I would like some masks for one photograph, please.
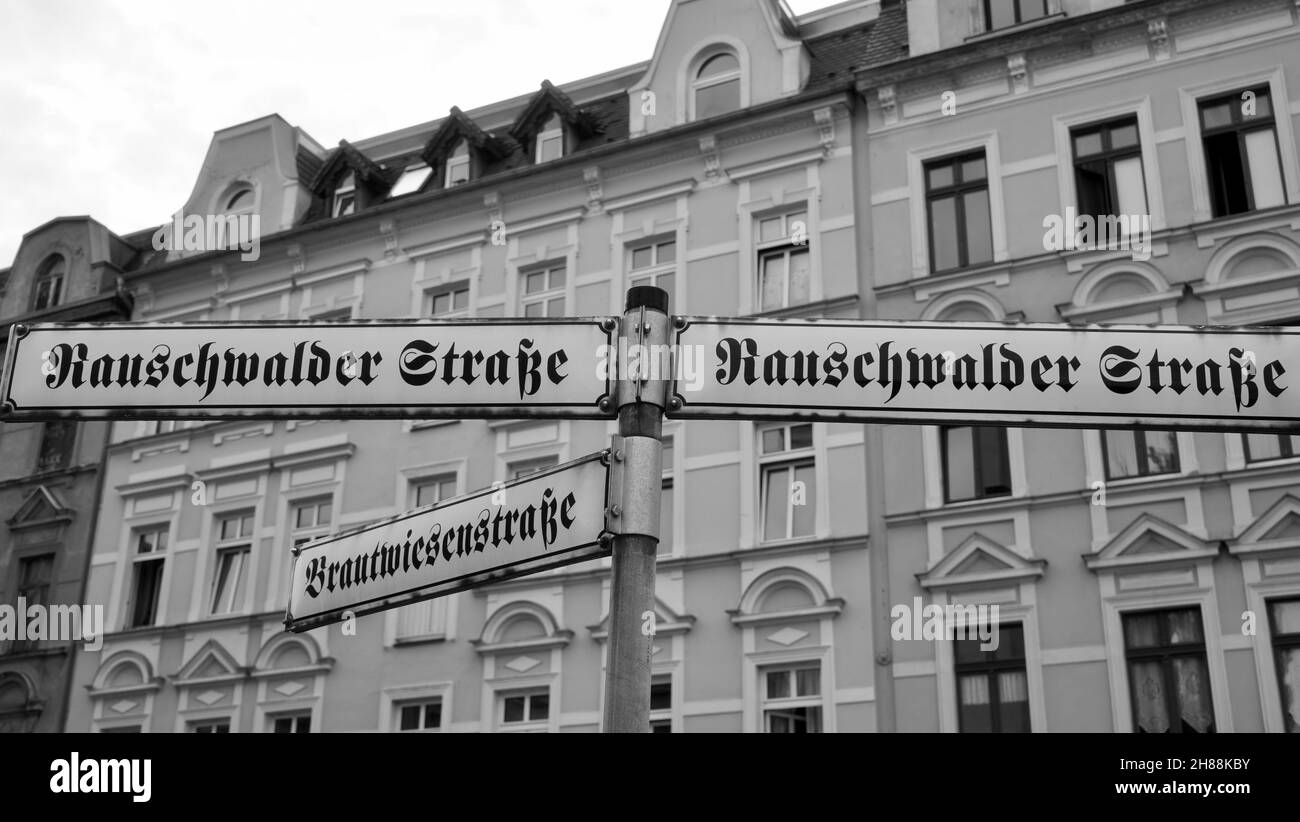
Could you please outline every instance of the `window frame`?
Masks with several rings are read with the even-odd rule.
[[[495,712],[497,731],[504,732],[549,731],[553,715],[553,698],[552,689],[548,686],[495,690]],[[509,721],[505,719],[507,699],[524,698],[525,718],[521,720]],[[544,695],[547,699],[546,716],[539,719],[533,716],[533,698]]]
[[[443,732],[445,725],[445,716],[446,703],[442,695],[430,695],[421,697],[414,697],[394,700],[391,709],[394,715],[393,730],[398,733],[428,733]],[[419,727],[407,728],[402,728],[402,715],[405,710],[413,707],[421,708],[418,713]],[[426,726],[424,723],[428,716],[428,708],[434,705],[438,708],[438,724],[433,726]]]
[[[950,425],[939,425],[938,429],[939,439],[940,481],[942,496],[942,503],[946,505],[1013,496],[1015,492],[1015,479],[1011,464],[1010,431],[1004,426]],[[972,469],[977,486],[982,478],[983,457],[974,432],[981,428],[993,428],[1000,432],[1007,471],[1007,491],[993,494],[977,492],[974,496],[958,499],[951,498],[949,490],[948,431],[958,428],[972,428]]]
[[[992,164],[987,149],[983,146],[921,160],[922,189],[924,196],[922,207],[928,241],[928,274],[936,276],[994,263],[998,260],[998,245],[994,222],[995,203],[992,182]],[[965,215],[965,195],[980,190],[985,192],[988,203],[989,220],[988,224],[990,251],[989,259],[971,263],[970,258],[970,246]],[[936,268],[937,262],[932,202],[949,197],[953,198],[958,265],[943,269]],[[985,173],[979,183],[968,182],[961,178],[962,165],[978,158],[984,163]],[[946,165],[953,168],[953,184],[934,188],[930,184],[930,170]]]
[[[1175,464],[1172,470],[1158,473],[1149,471],[1148,456],[1145,445],[1147,431],[1159,429],[1101,429],[1099,433],[1102,463],[1102,475],[1105,482],[1115,482],[1172,476],[1182,473],[1183,469],[1181,449],[1177,431],[1169,431],[1173,436],[1173,451]],[[1131,434],[1135,437],[1135,451],[1138,463],[1138,472],[1124,476],[1111,476],[1107,440],[1110,433]]]
[[[1019,671],[1025,675],[1026,699],[1024,703],[1024,722],[1027,732],[1032,732],[1033,726],[1030,693],[1032,687],[1029,676],[1028,648],[1024,620],[1016,619],[997,623],[992,628],[999,633],[1012,627],[1021,632],[1022,655],[1018,659],[1000,660],[988,658],[975,662],[958,662],[957,643],[964,641],[980,641],[954,639],[952,647],[953,670],[956,705],[957,728],[959,733],[974,732],[963,729],[963,705],[961,701],[962,677],[983,674],[987,676],[990,700],[991,733],[1012,733],[1001,729],[1001,702],[998,674],[1009,671]],[[995,652],[981,651],[985,656]],[[999,647],[1002,640],[999,636]]]
[[[755,465],[758,473],[757,542],[762,545],[816,539],[818,534],[817,506],[821,504],[817,495],[817,436],[815,424],[811,422],[783,422],[755,426]],[[778,471],[790,471],[788,489],[793,488],[796,470],[804,467],[812,469],[814,502],[808,506],[812,511],[812,531],[807,534],[794,534],[794,506],[791,493],[786,493],[786,536],[770,539],[766,532],[766,522],[769,474]],[[765,453],[762,446],[763,434],[775,430],[783,431],[783,448],[779,451]],[[791,429],[799,426],[809,426],[809,445],[796,449],[791,447]]]
[[[389,190],[388,198],[391,199],[417,193],[424,187],[432,173],[432,167],[423,160],[418,160],[407,165]],[[419,175],[422,171],[426,172],[412,190],[400,192],[395,192],[404,182]]]
[[[734,82],[737,90],[737,104],[735,109],[710,116],[716,117],[743,110],[746,106],[745,81],[745,63],[738,48],[727,46],[713,48],[696,58],[690,77],[688,96],[690,108],[690,122],[702,119],[699,110],[699,91]],[[721,74],[704,78],[700,76],[706,66],[716,58],[725,54],[736,60],[737,67]]]
[[[1205,611],[1199,604],[1139,608],[1119,613],[1120,640],[1133,733],[1138,731],[1138,706],[1135,698],[1131,666],[1134,661],[1158,661],[1161,667],[1162,681],[1168,686],[1176,683],[1172,670],[1173,657],[1189,657],[1197,653],[1204,666],[1205,681],[1209,691],[1207,699],[1211,713],[1211,727],[1209,733],[1222,733],[1219,715],[1215,705],[1213,673],[1210,665]],[[1187,642],[1171,645],[1168,639],[1168,621],[1160,618],[1157,623],[1161,644],[1148,648],[1130,649],[1126,625],[1130,618],[1153,615],[1165,616],[1179,611],[1194,611],[1199,622],[1201,638],[1198,643]],[[1176,727],[1174,719],[1182,717],[1178,710],[1170,710],[1178,707],[1176,687],[1166,687],[1165,708],[1170,719],[1170,731],[1181,734],[1181,722]]]
[[[258,541],[256,508],[239,508],[214,513],[213,542],[213,561],[206,616],[211,617],[225,617],[245,612],[251,588],[252,572],[250,568],[253,546]],[[221,587],[224,578],[222,573],[226,558],[241,555],[233,579],[234,585],[227,588]],[[223,537],[224,523],[232,520],[238,521],[236,536]],[[218,594],[224,594],[229,604],[226,610],[218,610]],[[240,602],[235,601],[241,580],[244,588]],[[243,522],[246,517],[249,523],[248,533],[243,532]]]
[[[561,259],[521,269],[518,274],[519,278],[519,316],[538,319],[561,317],[567,316],[568,306],[568,288],[570,279],[567,260]],[[544,286],[542,290],[530,293],[527,290],[528,276],[542,274],[544,278]],[[549,314],[549,303],[557,297],[562,300],[562,313],[558,315]],[[539,304],[544,308],[540,315],[531,315],[527,314],[528,306]],[[553,284],[552,278],[557,271],[562,273],[563,281],[558,285]]]
[[[992,24],[992,4],[995,0],[981,0],[981,8],[985,32],[1002,31],[1017,26],[1049,17],[1052,13],[1047,0],[1011,0],[1014,10],[1014,22],[1008,25],[994,28]],[[1043,14],[1038,16],[1022,20],[1022,3],[1038,2],[1042,4]]]
[[[153,523],[133,527],[128,531],[131,546],[129,582],[129,594],[125,603],[125,629],[156,627],[160,616],[159,612],[165,588],[163,583],[167,557],[171,540],[171,523]],[[155,590],[151,594],[152,605],[150,618],[147,623],[140,623],[137,618],[140,590],[140,566],[154,562],[159,566],[154,583]],[[143,553],[139,552],[140,538],[150,534],[161,535],[161,539],[156,539],[151,550]]]
[[[755,254],[754,288],[756,313],[782,310],[807,305],[814,301],[814,263],[812,253],[812,230],[809,216],[810,210],[807,200],[785,205],[780,211],[759,212],[753,215],[754,226],[753,231]],[[781,305],[773,307],[763,306],[765,262],[767,258],[784,256],[785,285]],[[807,288],[808,298],[806,302],[794,303],[790,302],[791,280],[790,258],[794,252],[802,252],[808,255],[808,279]],[[782,222],[780,237],[769,240],[762,240],[762,227],[765,222],[779,218]],[[805,226],[804,242],[798,243],[791,240],[793,233],[791,222],[801,214]]]
[[[355,177],[355,172],[349,171],[337,185],[332,195],[331,206],[331,218],[337,218],[354,214],[357,210],[357,189]]]
[[[562,117],[558,113],[554,113],[543,123],[542,128],[537,134],[534,141],[534,164],[541,164],[561,159],[566,156],[566,128]],[[544,159],[543,150],[547,141],[559,139],[559,152],[556,156],[549,159]],[[546,128],[553,122],[557,123],[554,128]]]
[[[1090,214],[1095,218],[1103,216],[1116,216],[1129,213],[1121,211],[1119,201],[1119,188],[1115,168],[1117,162],[1136,157],[1139,161],[1140,180],[1142,185],[1145,210],[1139,213],[1151,214],[1150,197],[1146,184],[1146,158],[1143,152],[1142,131],[1137,112],[1094,122],[1070,126],[1068,132],[1072,160],[1071,169],[1074,179],[1075,206],[1079,215],[1091,213],[1084,209],[1081,200],[1083,187],[1080,180],[1081,164],[1104,162],[1106,169],[1106,178],[1104,194],[1104,211],[1100,214]],[[1099,133],[1103,145],[1099,152],[1080,157],[1077,147],[1077,138],[1095,131]],[[1116,128],[1132,126],[1136,137],[1134,145],[1117,149],[1113,147],[1112,133]]]
[[[1265,81],[1259,84],[1240,86],[1233,91],[1212,93],[1195,99],[1196,124],[1206,176],[1211,219],[1220,219],[1257,212],[1261,209],[1256,203],[1253,182],[1245,139],[1247,134],[1268,129],[1273,134],[1273,146],[1281,178],[1282,205],[1269,208],[1280,207],[1291,204],[1287,194],[1286,177],[1276,111],[1277,99],[1269,82]],[[1207,139],[1220,137],[1235,133],[1242,180],[1248,207],[1242,211],[1219,211],[1214,180],[1211,175],[1213,165]],[[1250,91],[1258,97],[1262,90],[1269,98],[1270,113],[1265,118],[1254,114],[1247,124],[1241,112],[1242,95]],[[1208,107],[1227,102],[1232,121],[1226,126],[1206,127],[1203,114]]]
[[[1300,450],[1296,450],[1292,445],[1291,438],[1298,435],[1282,434],[1275,434],[1271,432],[1263,432],[1259,434],[1241,433],[1241,439],[1243,456],[1246,466],[1262,464],[1291,459],[1300,458]],[[1279,441],[1279,456],[1260,459],[1251,459],[1249,436],[1275,436]]]
[[[648,285],[662,288],[660,281],[662,277],[669,276],[673,277],[673,287],[667,290],[670,297],[670,311],[677,286],[678,262],[676,233],[665,236],[641,239],[625,244],[627,259],[627,288],[639,285]],[[635,267],[635,252],[649,249],[651,254],[651,264],[639,268]],[[660,260],[660,248],[666,245],[673,245],[673,255],[671,261]]]
[[[761,665],[757,669],[759,680],[759,694],[758,715],[761,733],[773,733],[770,713],[803,708],[817,709],[817,733],[826,733],[826,726],[823,666],[821,660],[804,660]],[[798,683],[797,672],[809,670],[817,670],[818,682],[817,693],[810,695],[799,695],[797,691]],[[788,675],[791,697],[769,697],[769,675],[779,673]]]
[[[443,188],[448,189],[471,182],[472,178],[471,149],[467,140],[462,137],[452,148],[444,160],[443,177]],[[464,168],[464,179],[454,180],[455,171]],[[463,145],[465,150],[464,154],[457,154]]]
[[[33,312],[52,309],[63,303],[68,270],[68,260],[62,253],[52,253],[43,261],[38,274],[33,280],[31,304]],[[49,286],[42,299],[42,286]]]
[[[1273,663],[1277,679],[1279,706],[1282,713],[1282,730],[1287,733],[1288,714],[1287,693],[1282,651],[1293,651],[1300,656],[1300,631],[1279,634],[1273,611],[1273,606],[1288,603],[1300,603],[1300,594],[1295,595],[1284,595],[1265,598],[1264,602],[1269,635],[1269,645],[1272,651]],[[1300,733],[1300,726],[1295,730]]]
[[[425,317],[439,319],[447,319],[471,317],[470,310],[472,292],[470,279],[462,279],[423,289],[423,299],[422,312]],[[446,295],[450,295],[449,303],[452,307],[448,310],[440,313],[434,311],[434,306],[437,298]],[[464,293],[465,302],[463,308],[456,308],[456,295]]]
[[[313,712],[309,709],[302,710],[285,711],[265,714],[269,733],[312,733]],[[287,719],[293,724],[290,731],[279,731],[276,727],[279,722]],[[307,720],[307,730],[301,730],[298,726],[302,720]]]

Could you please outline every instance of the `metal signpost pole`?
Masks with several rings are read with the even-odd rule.
[[[661,500],[662,422],[668,375],[660,373],[645,374],[646,369],[661,367],[658,351],[667,351],[669,327],[667,291],[649,285],[629,288],[625,312],[620,327],[617,392],[619,434],[611,451],[611,487],[620,491],[611,493],[607,519],[617,530],[613,542],[604,714],[604,731],[649,733],[649,719],[659,513]],[[622,357],[624,339],[629,351],[642,355]],[[622,372],[629,365],[634,373]]]

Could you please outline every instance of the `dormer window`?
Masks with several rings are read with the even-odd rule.
[[[538,135],[536,141],[535,162],[540,164],[562,157],[564,152],[564,137],[563,124],[560,117],[557,113],[547,121]]]
[[[692,92],[694,100],[694,119],[704,119],[737,110],[741,105],[741,80],[740,63],[735,54],[729,51],[717,53],[705,60],[698,70],[692,83]]]
[[[237,187],[229,193],[226,199],[224,210],[228,213],[233,213],[248,210],[252,208],[254,204],[254,193],[252,187],[247,185],[242,185]]]
[[[335,190],[333,201],[332,216],[336,218],[353,214],[356,209],[356,194],[355,173],[349,172],[343,179]]]
[[[34,284],[34,293],[33,310],[37,311],[57,306],[60,302],[63,295],[63,288],[66,271],[66,262],[62,256],[56,254],[48,258],[42,265]]]
[[[432,172],[430,168],[426,163],[418,162],[406,167],[402,174],[389,193],[389,198],[400,196],[418,191]]]
[[[447,159],[446,163],[444,187],[448,188],[468,182],[470,178],[470,162],[469,147],[466,140],[461,139]]]

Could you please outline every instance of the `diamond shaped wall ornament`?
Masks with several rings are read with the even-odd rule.
[[[784,646],[789,646],[799,641],[808,636],[807,632],[789,627],[786,627],[768,636],[768,640]]]
[[[272,689],[276,692],[286,697],[290,697],[304,689],[305,685],[297,681],[287,681]]]
[[[197,695],[196,699],[206,705],[212,705],[223,698],[223,693],[213,690],[209,690]]]
[[[540,660],[525,656],[520,656],[506,663],[505,667],[519,673],[524,673],[541,664]]]
[[[122,714],[132,710],[137,705],[136,701],[127,700],[123,699],[116,702],[109,706],[115,713]]]

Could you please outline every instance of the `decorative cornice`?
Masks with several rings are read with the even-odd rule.
[[[1166,17],[1158,17],[1147,21],[1147,33],[1154,59],[1160,61],[1169,59],[1170,55],[1169,37]]]

